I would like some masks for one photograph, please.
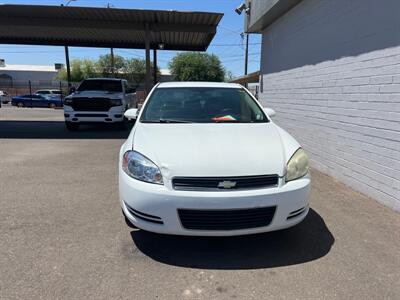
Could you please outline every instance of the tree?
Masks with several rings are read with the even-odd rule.
[[[107,54],[105,55],[101,55],[96,63],[96,66],[97,72],[101,74],[106,77],[112,74],[113,73],[112,71],[111,54]],[[114,55],[114,68],[115,74],[117,74],[125,69],[126,65],[126,61],[123,57],[118,55]]]
[[[146,74],[146,63],[144,59],[143,59],[134,58],[126,60],[126,63],[124,71],[124,72],[127,78],[128,79],[136,83],[136,88],[145,80]],[[152,62],[151,63],[150,67],[151,71],[151,75],[153,76],[154,70],[154,66]],[[157,67],[157,72],[158,76],[160,75],[160,71]]]
[[[84,78],[90,78],[95,77],[97,73],[96,70],[96,63],[94,60],[88,59],[84,59],[82,60],[81,69]]]
[[[74,82],[79,82],[86,78],[94,77],[96,73],[95,63],[93,60],[87,59],[73,59],[71,62],[71,81]],[[65,68],[61,70],[60,70],[57,77],[62,80],[67,80],[67,72]]]
[[[97,61],[89,59],[75,59],[71,61],[71,81],[75,82],[79,82],[86,78],[101,77],[108,77],[112,74],[111,66],[110,55],[102,55]],[[146,74],[146,64],[144,59],[132,58],[134,59],[125,59],[118,55],[114,57],[115,61],[115,77],[124,78],[133,81],[137,87],[144,81]],[[67,80],[67,74],[66,69],[61,69],[57,77],[62,80]],[[151,74],[153,74],[153,64],[151,64]],[[157,69],[157,73],[160,74],[159,69]]]
[[[219,59],[216,55],[212,54],[203,53],[195,52],[191,52],[187,53],[180,53],[175,56],[172,60],[169,65],[171,72],[175,79],[179,81],[223,81],[225,76],[225,71]]]
[[[134,59],[127,60],[126,63],[125,72],[128,78],[129,79],[135,82],[136,86],[136,88],[144,81],[146,74],[146,66],[145,61],[146,60],[142,59],[132,58]]]

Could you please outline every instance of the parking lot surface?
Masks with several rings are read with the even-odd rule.
[[[121,215],[118,199],[117,172],[118,150],[128,133],[115,128],[87,126],[74,133],[65,131],[62,110],[36,109],[2,107],[0,114],[0,299],[350,299],[400,299],[400,215],[322,174],[313,170],[313,182],[310,213],[304,222],[294,228],[283,231],[243,237],[211,238],[163,236],[130,229],[125,224]]]

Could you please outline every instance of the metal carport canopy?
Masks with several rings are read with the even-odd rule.
[[[216,32],[216,28],[223,15],[222,13],[150,10],[104,8],[61,6],[20,5],[0,5],[0,44],[23,44],[94,47],[146,49],[145,40],[149,38],[150,48],[156,49],[161,42],[166,50],[178,50],[205,51],[211,42]]]

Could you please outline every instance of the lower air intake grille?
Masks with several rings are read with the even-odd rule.
[[[273,218],[276,208],[275,206],[269,207],[247,209],[221,210],[200,210],[178,209],[179,218],[180,218],[182,226],[187,229],[198,230],[235,230],[262,227],[269,225]]]

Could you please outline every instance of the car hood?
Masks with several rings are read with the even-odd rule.
[[[79,92],[76,92],[69,96],[67,97],[72,98],[91,97],[96,97],[113,98],[120,98],[124,95],[123,94],[122,92],[115,92],[97,91],[83,91]]]
[[[248,124],[226,124],[220,123],[214,124],[155,124],[137,123],[133,138],[133,149],[149,158],[159,166],[164,177],[171,178],[175,176],[211,177],[216,176],[248,176],[253,175],[276,174],[283,176],[285,169],[288,154],[296,149],[296,145],[289,150],[285,149],[278,127],[270,121],[270,123]]]

